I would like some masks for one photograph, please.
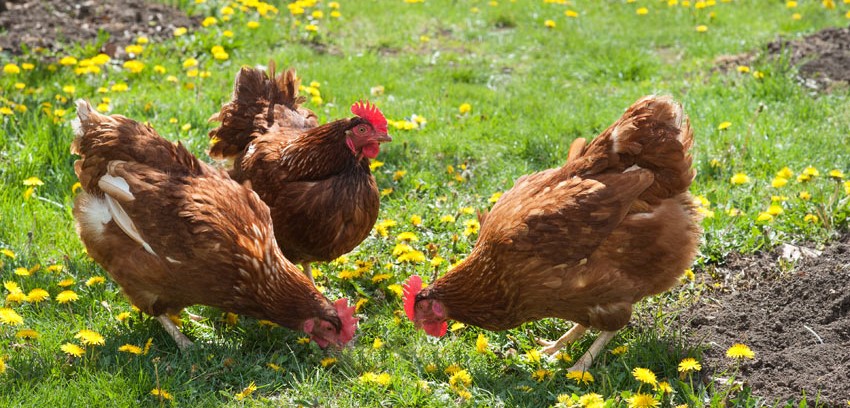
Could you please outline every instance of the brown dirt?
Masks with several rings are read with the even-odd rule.
[[[190,28],[198,25],[197,21],[176,8],[152,2],[125,0],[98,1],[94,0],[76,1],[54,0],[5,0],[6,11],[0,12],[0,47],[2,51],[17,54],[22,53],[22,44],[32,50],[39,48],[54,51],[64,51],[72,48],[77,44],[95,44],[100,30],[109,33],[109,42],[102,50],[113,56],[126,45],[132,44],[138,36],[147,36],[151,41],[172,36],[173,29],[180,26]]]
[[[836,85],[846,87],[850,82],[850,27],[845,28],[829,28],[801,38],[792,40],[780,38],[766,45],[764,49],[736,56],[727,56],[719,58],[716,62],[721,70],[733,70],[739,65],[750,65],[761,57],[770,60],[786,58],[791,65],[797,67],[801,81],[804,85],[814,89],[822,90],[831,88]]]
[[[756,353],[754,360],[744,360],[737,379],[752,387],[754,395],[763,398],[770,406],[777,402],[800,401],[804,392],[811,406],[818,397],[823,406],[846,407],[850,397],[850,261],[850,234],[845,234],[841,239],[827,247],[820,256],[799,259],[794,266],[780,259],[780,250],[749,257],[734,256],[711,272],[727,286],[736,287],[734,291],[713,293],[680,317],[689,323],[689,338],[708,347],[704,355],[704,370],[710,377],[727,378],[734,374],[736,363],[725,356],[725,351],[734,343],[745,343]]]

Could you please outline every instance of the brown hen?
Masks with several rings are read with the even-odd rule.
[[[409,318],[431,335],[445,335],[446,320],[451,319],[491,330],[507,330],[526,322],[553,317],[572,321],[578,324],[555,343],[544,342],[544,352],[551,354],[579,337],[590,327],[602,330],[600,336],[572,369],[585,371],[616,332],[630,321],[633,304],[646,296],[661,293],[674,285],[696,255],[700,233],[699,218],[688,190],[694,175],[691,165],[692,130],[680,106],[668,97],[648,96],[634,103],[621,118],[588,145],[580,138],[571,147],[568,161],[564,166],[521,177],[512,189],[502,196],[484,220],[477,243],[466,260],[424,289],[419,276],[413,276],[405,286],[405,308]]]
[[[270,208],[277,240],[285,256],[293,262],[301,263],[307,276],[312,280],[310,262],[332,260],[352,250],[368,236],[377,218],[379,209],[379,193],[369,165],[379,152],[379,144],[393,140],[387,133],[387,121],[378,109],[371,104],[359,102],[352,106],[353,118],[341,119],[319,126],[314,112],[300,106],[304,99],[298,95],[299,83],[293,68],[275,77],[273,63],[269,75],[258,69],[243,67],[237,76],[232,100],[209,120],[221,122],[221,126],[209,132],[211,143],[210,156],[216,159],[233,159],[233,167],[229,174],[237,181],[250,181],[252,187]]]
[[[198,160],[179,143],[175,144],[162,138],[151,128],[119,115],[104,116],[93,110],[87,101],[77,103],[76,137],[70,151],[81,156],[74,166],[84,191],[76,198],[74,210],[78,233],[92,258],[103,267],[122,288],[127,297],[144,312],[157,317],[182,350],[192,344],[167,316],[193,304],[214,306],[224,310],[268,320],[294,330],[303,330],[323,348],[331,343],[343,344],[352,338],[357,322],[345,298],[331,304],[293,264],[283,257],[274,239],[268,207],[249,189],[233,181],[225,174]]]

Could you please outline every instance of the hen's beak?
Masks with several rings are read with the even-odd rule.
[[[388,134],[383,134],[385,135],[379,135],[375,140],[381,143],[391,142],[392,141],[392,137]]]

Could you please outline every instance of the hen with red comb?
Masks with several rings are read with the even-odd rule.
[[[209,132],[213,143],[209,154],[214,158],[234,160],[230,176],[241,184],[247,181],[271,210],[277,243],[287,259],[302,265],[305,274],[312,280],[311,263],[331,261],[352,250],[369,235],[378,217],[380,197],[376,182],[370,170],[370,160],[379,156],[381,144],[393,140],[387,133],[387,120],[378,108],[370,102],[360,101],[350,106],[354,116],[319,125],[315,114],[301,105],[306,99],[298,95],[299,81],[292,68],[278,76],[245,66],[237,75],[233,98],[211,119],[221,121],[221,126]]]
[[[699,241],[699,217],[688,189],[694,175],[690,150],[693,143],[692,132],[681,106],[667,97],[648,96],[637,101],[608,129],[588,144],[579,138],[571,145],[566,165],[521,177],[510,191],[504,193],[481,223],[478,239],[469,256],[424,289],[418,276],[410,277],[404,292],[405,312],[417,326],[437,335],[442,331],[438,324],[450,319],[491,330],[508,330],[527,322],[549,317],[571,320],[577,324],[556,342],[541,341],[545,353],[552,354],[565,345],[578,339],[589,327],[603,331],[572,369],[585,371],[618,331],[630,321],[633,304],[646,296],[663,292],[678,282],[678,278],[694,259]]]

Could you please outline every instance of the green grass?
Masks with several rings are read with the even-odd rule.
[[[476,236],[464,236],[464,222],[475,218],[471,209],[486,208],[493,193],[507,190],[518,176],[561,164],[574,137],[594,137],[643,94],[665,93],[683,102],[695,128],[697,177],[691,190],[706,199],[705,238],[697,264],[719,261],[730,251],[753,252],[782,242],[827,241],[848,223],[847,187],[826,175],[832,168],[850,172],[850,148],[844,143],[850,124],[847,89],[816,95],[796,84],[794,69],[781,61],[761,59],[751,68],[765,76],[713,70],[715,57],[756,50],[779,34],[794,37],[832,26],[847,25],[847,4],[828,11],[818,2],[802,2],[795,11],[776,1],[736,1],[699,9],[657,1],[578,2],[574,7],[536,1],[439,1],[410,4],[400,1],[342,1],[341,19],[330,18],[328,1],[306,10],[323,10],[316,35],[305,31],[306,17],[293,18],[284,3],[268,19],[237,10],[232,19],[167,41],[144,45],[142,73],[132,74],[113,61],[99,74],[74,75],[73,68],[57,64],[62,55],[31,53],[19,58],[0,57],[1,63],[34,63],[34,70],[0,76],[0,105],[13,111],[0,117],[0,246],[16,256],[1,255],[3,282],[15,282],[25,291],[46,288],[52,299],[41,303],[5,303],[23,317],[23,325],[0,324],[0,353],[8,369],[1,375],[0,406],[272,405],[337,406],[551,406],[559,394],[601,393],[608,406],[626,405],[629,393],[653,391],[631,377],[633,367],[649,368],[676,391],[663,397],[664,405],[774,405],[718,383],[682,380],[675,369],[683,357],[700,357],[700,346],[685,341],[675,317],[663,312],[691,302],[705,289],[693,282],[640,303],[634,324],[615,338],[608,350],[627,344],[626,354],[601,356],[591,371],[596,380],[587,386],[565,378],[566,362],[530,362],[524,353],[535,348],[534,337],[557,338],[570,324],[548,319],[507,332],[491,333],[467,326],[437,342],[416,331],[399,313],[400,301],[389,287],[414,273],[432,276],[430,263],[399,263],[391,254],[400,231],[416,232],[415,249],[428,253],[428,245],[447,261],[435,268],[440,274],[469,251]],[[199,346],[183,356],[155,320],[134,313],[122,323],[114,316],[131,308],[112,280],[88,287],[85,280],[106,273],[86,257],[71,220],[74,157],[68,154],[74,98],[87,98],[96,104],[108,96],[110,112],[149,122],[165,137],[181,141],[205,160],[209,117],[229,98],[233,77],[241,65],[265,64],[270,60],[297,67],[304,83],[319,82],[323,104],[309,103],[323,122],[348,115],[348,105],[360,98],[372,99],[393,121],[423,116],[428,122],[416,130],[391,130],[395,141],[383,149],[376,175],[380,188],[386,190],[379,219],[396,221],[385,238],[376,232],[342,262],[319,266],[328,296],[367,300],[355,346],[336,354],[298,343],[299,333],[263,327],[244,317],[233,327],[220,321],[220,310],[193,308],[209,318],[202,328],[187,321],[184,328]],[[87,347],[84,357],[69,357],[58,348],[85,327],[104,335],[105,345]],[[454,364],[470,373],[469,400],[451,388],[444,369]],[[221,15],[222,2],[171,2],[201,17]],[[355,261],[371,261],[372,269],[353,281],[338,279],[338,272],[355,268]],[[138,356],[116,351],[123,344],[143,345],[152,338],[150,354]],[[786,165],[795,172],[786,187],[771,188],[773,176]],[[182,63],[193,56],[210,77],[189,77]],[[784,212],[768,222],[756,218],[772,204],[775,195]],[[390,374],[387,386],[360,380],[365,372]],[[821,175],[806,183],[795,180],[807,165],[816,167]],[[80,300],[60,305],[55,296],[64,289],[75,290]],[[81,59],[97,55],[95,45],[77,47],[69,54]],[[477,353],[474,343],[481,332],[489,339],[490,353]],[[209,52],[215,44],[225,47],[230,59],[216,62]],[[21,328],[35,329],[41,336],[34,341],[15,338]],[[593,335],[567,350],[576,358],[587,348]],[[24,181],[32,176],[44,181],[28,197]],[[253,382],[259,389],[240,402],[234,396]],[[150,393],[156,386],[168,391],[174,400],[161,401]],[[729,179],[736,173],[746,173],[752,182],[733,186]],[[542,367],[554,375],[538,383],[531,374]],[[25,278],[15,273],[18,268],[32,269],[41,268]],[[332,354],[339,361],[324,368],[319,362]],[[390,273],[390,279],[373,284],[372,275]],[[129,90],[97,92],[125,82]],[[384,86],[383,95],[370,96],[370,87]],[[60,279],[76,279],[69,288],[58,287]],[[473,106],[469,114],[458,113],[462,102]],[[250,19],[262,22],[258,29],[245,28]],[[422,216],[422,226],[411,225],[412,215]],[[566,9],[578,11],[579,18],[565,17]],[[452,224],[439,221],[448,214],[457,218]],[[385,346],[373,350],[374,338],[380,338]],[[649,15],[636,15],[638,7],[648,7]],[[798,198],[801,190],[811,193],[809,201]],[[704,34],[694,30],[701,23],[709,28]],[[818,215],[817,222],[805,221],[806,214]]]

